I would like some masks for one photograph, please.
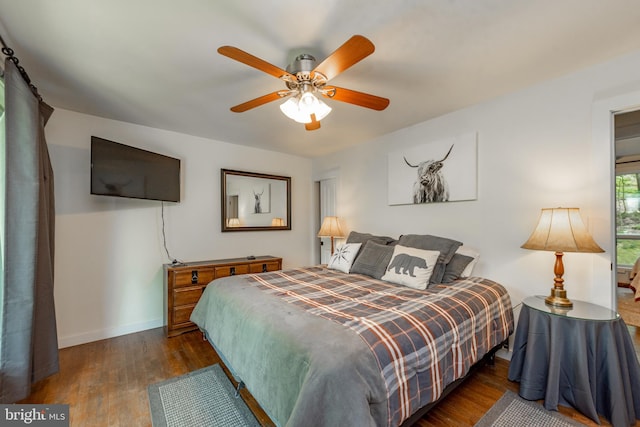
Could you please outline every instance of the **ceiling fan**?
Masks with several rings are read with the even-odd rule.
[[[267,73],[284,81],[287,89],[273,92],[232,107],[231,111],[240,113],[279,99],[288,98],[280,107],[284,114],[298,122],[304,123],[307,131],[319,129],[321,120],[331,111],[330,107],[320,100],[318,96],[381,111],[389,105],[388,99],[365,93],[326,84],[330,80],[374,52],[375,48],[372,42],[362,35],[354,35],[317,66],[316,59],[311,54],[301,54],[284,70],[233,46],[223,46],[218,49],[218,53]]]

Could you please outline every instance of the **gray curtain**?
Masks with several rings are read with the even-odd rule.
[[[53,183],[53,175],[44,134],[44,126],[53,112],[52,108],[37,99],[23,79],[13,62],[7,59],[5,63],[5,169],[3,179],[5,185],[4,214],[4,233],[1,248],[4,259],[0,270],[0,393],[0,403],[12,403],[30,396],[32,384],[58,371],[58,350],[53,288],[54,272],[54,223],[55,217]]]

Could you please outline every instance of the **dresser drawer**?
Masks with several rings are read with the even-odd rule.
[[[276,262],[264,262],[260,263],[256,263],[250,264],[250,270],[249,268],[250,273],[258,273],[270,271],[275,271],[280,269],[280,263]]]
[[[174,298],[173,300],[174,306],[180,306],[190,304],[196,304],[202,295],[203,291],[203,286],[197,286],[195,287],[182,287],[174,289]]]
[[[173,281],[174,287],[185,286],[191,286],[195,284],[205,285],[212,281],[215,273],[213,268],[197,268],[199,269],[194,268],[193,270],[181,270],[172,272],[173,276]]]
[[[239,265],[215,267],[215,277],[218,278],[236,275],[245,274],[249,273],[249,264],[237,264]]]
[[[196,304],[187,305],[178,307],[174,307],[173,314],[173,327],[178,327],[185,326],[185,324],[191,324],[190,319],[191,314]]]

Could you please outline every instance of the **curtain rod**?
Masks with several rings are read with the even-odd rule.
[[[32,82],[25,69],[19,64],[19,60],[14,54],[13,49],[9,48],[0,34],[0,42],[2,46],[1,52],[6,55],[16,66],[21,75],[31,90],[38,100],[42,102],[43,100],[41,96],[38,92],[37,88]]]

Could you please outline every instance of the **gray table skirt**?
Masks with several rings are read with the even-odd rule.
[[[529,400],[544,400],[544,407],[548,410],[557,410],[558,404],[572,406],[599,424],[598,413],[606,418],[614,427],[634,425],[636,419],[640,419],[640,367],[629,332],[623,320],[600,321],[576,319],[540,312],[523,304],[518,324],[508,376],[509,380],[520,382],[520,396]]]

